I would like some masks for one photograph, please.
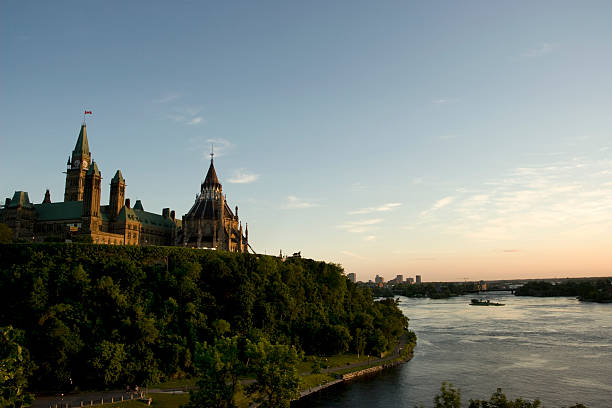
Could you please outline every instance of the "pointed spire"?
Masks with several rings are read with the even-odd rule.
[[[221,187],[221,183],[220,183],[215,170],[212,157],[211,158],[211,163],[204,181],[202,185],[203,188],[219,187],[220,188]]]
[[[43,203],[51,203],[50,193],[49,189],[46,189],[45,195],[44,198]]]
[[[124,182],[124,179],[120,170],[117,170],[114,176],[111,181],[111,184],[115,184],[117,183]]]
[[[90,156],[90,153],[88,144],[86,124],[83,122],[75,147],[73,151],[73,158],[77,157]]]
[[[99,170],[96,162],[92,162],[91,167],[90,165],[89,169],[86,174],[89,175],[96,175],[100,176],[100,174],[101,174]]]

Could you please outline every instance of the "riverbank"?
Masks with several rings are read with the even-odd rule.
[[[335,379],[323,382],[319,384],[300,391],[300,396],[298,400],[319,392],[323,390],[341,383],[345,383],[360,377],[376,374],[381,371],[410,361],[413,357],[414,353],[415,343],[406,343],[406,337],[404,334],[393,353],[383,358],[374,360],[370,363],[368,363],[366,368],[363,368],[364,364],[354,365],[351,367],[335,367],[328,371],[335,375]]]
[[[92,404],[97,407],[102,404],[119,408],[143,407],[147,405],[144,401],[153,398],[152,406],[162,408],[175,408],[185,403],[189,397],[189,391],[197,388],[195,384],[195,378],[190,380],[173,381],[147,389],[140,396],[132,395],[121,390],[98,392],[86,392],[56,396],[49,396],[37,398],[31,408],[77,407],[83,405],[88,406]],[[345,359],[340,356],[330,357],[330,363],[335,365],[321,370],[321,373],[313,374],[309,371],[303,371],[299,374],[302,381],[299,399],[318,392],[337,384],[350,381],[356,378],[377,373],[385,369],[409,361],[412,357],[415,344],[406,342],[406,335],[403,335],[394,350],[381,358],[370,358],[344,364]],[[239,406],[244,407],[253,407],[246,397],[241,396]],[[252,383],[252,379],[242,380],[243,386]]]

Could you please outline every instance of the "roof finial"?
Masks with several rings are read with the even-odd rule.
[[[210,152],[211,159],[211,163],[213,162],[214,154],[214,144],[211,143],[211,154]]]

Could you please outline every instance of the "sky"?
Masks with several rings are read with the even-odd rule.
[[[305,257],[337,263],[363,280],[421,275],[425,281],[612,275],[612,2],[606,1],[426,1],[235,1],[229,2],[161,1],[1,1],[0,11],[0,193],[6,198],[18,190],[28,191],[31,201],[41,202],[48,187],[53,201],[63,200],[65,163],[75,144],[85,108],[94,112],[86,119],[90,148],[105,180],[101,202],[108,203],[109,181],[118,168],[126,179],[126,197],[141,200],[145,209],[157,213],[169,206],[180,216],[189,210],[209,166],[211,143],[215,150],[215,167],[231,208],[238,204],[241,221],[248,223],[250,243],[259,254],[300,253]]]

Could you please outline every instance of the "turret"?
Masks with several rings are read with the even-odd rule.
[[[96,163],[94,161],[86,174],[83,201],[83,222],[85,229],[92,232],[99,231],[101,222],[100,213],[101,181],[101,173],[100,173]]]
[[[116,218],[124,204],[125,196],[125,181],[122,175],[120,170],[117,170],[114,176],[111,181],[110,186],[110,197],[109,201],[110,213],[111,218]]]
[[[201,199],[205,199],[207,198],[214,199],[218,199],[222,192],[222,186],[217,176],[214,166],[213,158],[211,156],[211,162],[208,171],[204,180],[201,186]]]
[[[46,190],[43,202],[41,203],[51,203],[50,193],[49,189],[46,189]]]

